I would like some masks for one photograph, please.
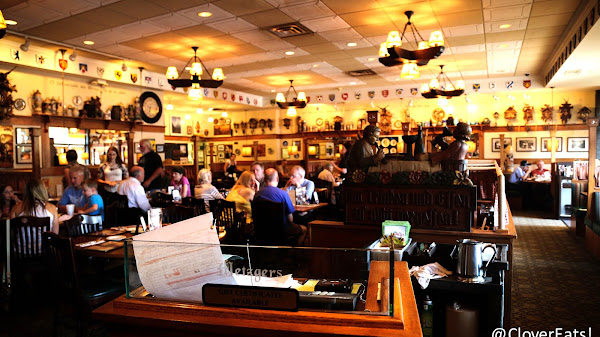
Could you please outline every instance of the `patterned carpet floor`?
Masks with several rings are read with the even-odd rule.
[[[585,249],[584,240],[571,235],[567,226],[560,220],[543,219],[532,214],[522,213],[513,216],[518,236],[514,247],[512,303],[511,327],[520,327],[524,330],[535,331],[549,330],[560,327],[566,329],[587,329],[592,326],[593,336],[600,336],[600,261],[593,258]]]

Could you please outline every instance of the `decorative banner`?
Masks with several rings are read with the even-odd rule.
[[[342,97],[343,100],[347,100],[348,96],[348,93],[342,93],[341,97]]]
[[[134,83],[136,83],[138,78],[137,74],[132,74],[134,73],[130,74],[131,81]]]
[[[354,94],[355,98],[355,99],[359,100],[361,97],[361,93],[359,92],[357,92]]]
[[[250,99],[247,95],[246,100],[246,104],[250,104]]]
[[[105,69],[102,67],[98,66],[97,69],[97,74],[101,77],[103,76]]]
[[[531,84],[531,80],[525,80],[523,81],[523,85],[526,89],[530,88]]]
[[[374,98],[375,95],[375,91],[369,91],[368,93],[368,97],[370,98]]]
[[[63,71],[67,69],[68,65],[68,61],[64,59],[59,59],[58,64],[59,62],[59,66]]]
[[[403,91],[403,89],[396,89],[396,95],[398,96],[402,95]]]
[[[512,89],[514,84],[514,81],[507,81],[506,84],[506,88],[508,89]]]
[[[330,94],[329,97],[330,101],[332,101],[332,103],[335,99],[335,94]]]
[[[474,85],[473,83],[473,87],[472,85],[474,91],[477,92],[480,90],[481,86],[479,83],[475,83]]]
[[[318,95],[317,98],[317,102],[322,102],[323,98],[323,96],[322,95]]]
[[[118,70],[115,70],[115,78],[120,81],[122,77],[122,71]]]
[[[243,102],[243,96],[241,95],[239,95],[239,102]]]
[[[232,93],[231,96],[232,101],[235,101],[235,96],[236,98],[235,94]]]
[[[418,88],[411,88],[410,91],[411,89],[411,93],[414,97],[415,94],[416,96],[418,92]]]
[[[79,71],[83,74],[85,74],[88,70],[88,68],[87,64],[84,64],[80,63],[79,66]]]
[[[43,65],[45,62],[45,56],[37,54],[36,55],[36,63],[40,64],[38,65]]]
[[[385,89],[387,90],[382,90],[382,96],[385,98],[387,98],[389,94],[389,90]]]
[[[496,88],[496,84],[492,82],[493,83],[489,83],[489,87],[492,91],[493,90]]]
[[[145,80],[146,84],[147,84],[149,85],[152,81],[152,77],[148,76],[145,76]]]
[[[13,60],[20,61],[20,59],[19,50],[17,49],[13,49],[9,50],[11,51],[11,57]]]
[[[226,100],[227,98],[227,94],[228,93],[224,92],[222,94],[223,99]]]
[[[253,104],[256,105],[258,104],[258,102],[256,98],[253,100]]]

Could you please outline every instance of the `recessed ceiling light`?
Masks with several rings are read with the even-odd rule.
[[[5,20],[5,23],[8,25],[17,25],[17,21],[13,20]]]
[[[210,123],[214,122],[214,118],[213,117],[209,117],[207,121]]]
[[[286,51],[285,54],[286,55],[290,56],[295,54],[295,52],[291,51]]]
[[[205,111],[201,108],[198,108],[196,111],[197,114],[203,114],[204,112]]]
[[[226,112],[222,112],[221,116],[225,118],[228,117],[228,113]]]
[[[198,16],[203,17],[208,17],[212,16],[212,13],[210,12],[200,12],[199,11]]]
[[[321,66],[318,64],[313,64],[312,67],[315,68]]]
[[[82,42],[86,45],[94,45],[94,41],[88,40]]]
[[[348,45],[346,46],[353,47],[357,46],[357,43],[353,42],[351,42],[346,44]]]
[[[377,59],[373,57],[371,57],[367,59],[369,60],[367,61],[374,61]]]
[[[506,48],[509,46],[506,44],[501,44],[503,45],[499,45],[499,48]]]
[[[357,83],[353,81],[354,82],[350,82],[350,85],[356,85]]]
[[[188,71],[192,69],[190,68],[192,67],[188,66],[187,67],[186,66],[184,70],[188,70]]]
[[[503,24],[498,27],[501,29],[506,29],[512,26],[510,25],[512,24]]]
[[[276,90],[275,89],[271,89],[271,92],[275,92]]]

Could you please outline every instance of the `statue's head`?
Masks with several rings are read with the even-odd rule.
[[[374,145],[379,138],[381,130],[379,127],[371,125],[367,125],[363,131],[363,137],[369,144]]]
[[[467,124],[463,122],[459,122],[453,132],[453,137],[458,140],[469,140],[472,132],[472,128]]]

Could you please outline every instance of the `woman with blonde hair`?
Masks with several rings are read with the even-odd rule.
[[[210,212],[209,204],[209,200],[224,199],[223,195],[218,191],[216,187],[212,185],[212,174],[210,170],[205,168],[200,170],[198,174],[198,183],[194,189],[194,197],[197,199],[203,199],[205,202],[205,208],[207,212]]]
[[[236,211],[240,212],[244,211],[246,214],[246,218],[247,222],[251,222],[252,215],[251,202],[253,199],[255,193],[258,189],[259,184],[255,178],[254,174],[248,171],[244,171],[240,176],[235,184],[232,188],[226,198],[227,201],[232,201],[236,203]]]
[[[14,218],[22,216],[30,216],[43,218],[44,217],[49,217],[50,219],[51,231],[58,234],[59,230],[59,220],[57,207],[47,201],[49,198],[48,193],[44,185],[38,180],[35,179],[28,182],[25,188],[22,201],[16,204],[11,211],[10,218]]]

